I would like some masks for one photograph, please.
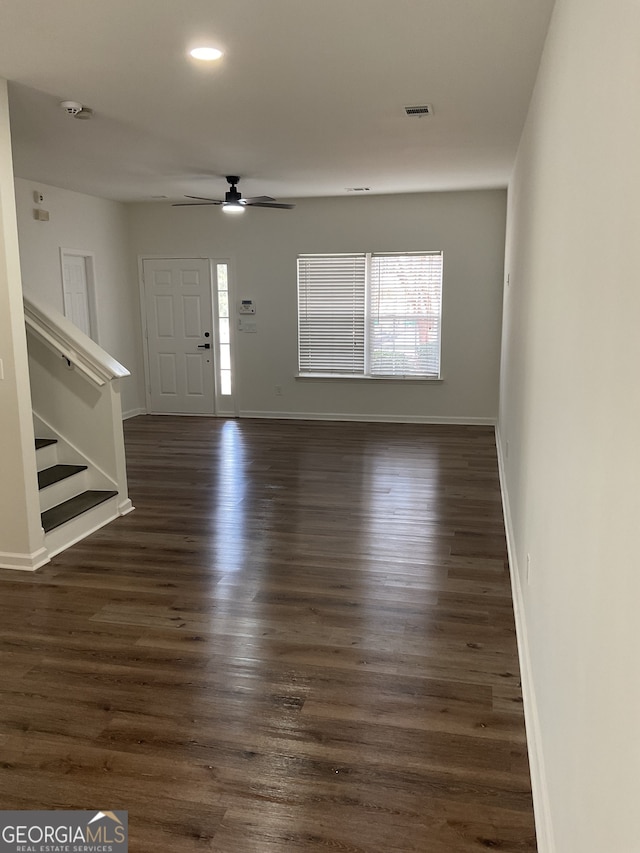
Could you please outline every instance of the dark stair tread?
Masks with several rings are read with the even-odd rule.
[[[51,445],[57,443],[57,439],[49,438],[35,438],[35,449],[38,450]]]
[[[39,489],[42,489],[87,469],[86,465],[57,464],[38,472],[38,483]]]
[[[104,490],[88,490],[46,511],[41,514],[42,525],[45,531],[48,532],[118,494],[118,491]]]

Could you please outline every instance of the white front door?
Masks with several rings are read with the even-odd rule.
[[[144,298],[146,313],[147,342],[149,377],[149,410],[155,413],[195,414],[214,414],[214,363],[212,297],[209,260],[203,259],[148,259],[143,261]]]

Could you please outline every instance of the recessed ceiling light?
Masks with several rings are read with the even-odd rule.
[[[205,61],[214,61],[220,59],[223,55],[222,51],[213,47],[198,47],[190,50],[190,54],[193,58]]]

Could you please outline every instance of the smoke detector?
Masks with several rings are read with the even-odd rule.
[[[83,109],[82,104],[74,101],[64,101],[60,103],[60,107],[70,116],[75,116],[79,114]]]
[[[60,107],[70,116],[77,119],[82,120],[90,119],[93,115],[93,110],[88,107],[84,106],[78,102],[72,101],[64,101],[60,103]]]

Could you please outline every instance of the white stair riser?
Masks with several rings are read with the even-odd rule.
[[[37,471],[41,471],[46,468],[51,467],[59,462],[58,455],[58,446],[57,443],[38,449],[36,452]]]
[[[89,488],[88,481],[87,470],[76,473],[39,491],[41,513],[79,494]]]

